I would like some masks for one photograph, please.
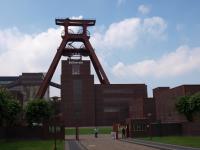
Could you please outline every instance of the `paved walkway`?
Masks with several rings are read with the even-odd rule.
[[[142,145],[151,147],[156,148],[163,150],[200,150],[200,148],[194,148],[182,146],[175,145],[169,144],[160,143],[156,142],[148,141],[138,139],[134,139],[128,138],[130,139],[121,139],[121,141],[122,141],[130,143]]]
[[[75,140],[65,140],[65,150],[83,150],[84,149],[80,144],[80,143]]]
[[[138,139],[127,139],[113,140],[110,135],[99,135],[99,137],[95,139],[93,135],[81,135],[79,141],[76,141],[74,136],[66,136],[65,146],[65,150],[109,150],[160,150],[200,150],[200,148],[195,148],[180,146],[168,144],[159,143],[150,141],[146,141]]]
[[[93,135],[82,135],[80,136],[79,145],[80,143],[79,148],[83,150],[159,150],[154,148],[141,145],[130,143],[118,140],[113,140],[110,135],[99,135],[99,137],[95,139]],[[67,143],[68,143],[70,138],[74,138],[74,136],[72,137],[67,136]],[[71,150],[76,150],[76,149],[68,149]],[[67,148],[66,150],[68,150]],[[77,150],[80,150],[78,149]]]

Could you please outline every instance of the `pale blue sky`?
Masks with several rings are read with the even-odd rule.
[[[14,0],[0,0],[0,63],[4,63],[0,71],[0,75],[16,75],[22,72],[39,71],[46,72],[56,50],[54,49],[58,47],[60,38],[60,31],[55,24],[55,18],[70,17],[76,17],[81,16],[84,18],[93,18],[97,20],[95,28],[91,28],[92,36],[91,42],[92,42],[109,78],[112,83],[147,83],[149,90],[158,86],[170,86],[172,87],[183,84],[200,84],[200,61],[197,59],[200,58],[200,21],[199,17],[200,13],[200,1],[196,0],[172,0],[168,1],[160,0],[73,0]],[[59,71],[53,80],[59,81]],[[8,57],[11,59],[6,59]]]

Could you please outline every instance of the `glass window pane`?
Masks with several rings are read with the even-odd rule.
[[[80,73],[80,65],[78,64],[73,64],[72,67],[72,75],[79,75]]]

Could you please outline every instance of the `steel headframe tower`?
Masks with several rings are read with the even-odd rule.
[[[94,26],[96,21],[97,20],[83,20],[71,19],[67,18],[65,19],[56,19],[55,21],[56,25],[64,26],[64,34],[60,36],[62,37],[62,41],[52,62],[48,70],[47,74],[46,74],[37,94],[37,98],[42,98],[44,95],[48,87],[51,82],[52,77],[61,58],[61,56],[66,56],[70,57],[77,54],[81,56],[89,56],[91,60],[98,77],[99,80],[101,84],[110,84],[108,79],[97,57],[91,44],[89,40],[90,36],[88,31],[87,28],[89,26]],[[81,29],[76,33],[70,32],[72,31],[68,28],[71,26],[80,27]],[[73,41],[74,42],[81,42],[84,44],[80,48],[76,48],[72,46]]]

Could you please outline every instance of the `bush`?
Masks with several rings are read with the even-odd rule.
[[[22,108],[18,101],[13,98],[9,92],[5,89],[2,89],[1,87],[0,92],[0,113],[1,111],[0,116],[0,125],[2,125],[11,126],[16,125],[16,124],[20,117],[20,114],[22,110]]]
[[[16,125],[18,120],[20,119],[20,115],[22,111],[22,108],[18,101],[14,100],[9,100],[7,104],[7,112],[6,117],[5,121],[6,119],[6,124],[7,126],[11,126]]]
[[[190,105],[191,101],[190,103],[190,96],[183,96],[185,97],[180,97],[177,104],[176,103],[176,107],[179,113],[181,113],[185,115],[188,121],[193,121],[193,113],[194,111]]]
[[[29,125],[32,126],[33,126],[34,123],[39,124],[41,124],[49,120],[52,114],[52,108],[49,102],[46,101],[42,99],[36,99],[29,101],[27,105],[25,110],[26,115],[26,119]]]
[[[191,109],[193,109],[195,113],[196,112],[200,112],[200,93],[195,93],[197,94],[192,95],[190,99],[191,103]]]
[[[200,93],[197,93],[191,96],[187,96],[181,97],[179,98],[177,104],[176,102],[176,107],[178,111],[179,112],[185,115],[188,121],[193,121],[193,116],[195,113],[199,113],[200,111]]]

